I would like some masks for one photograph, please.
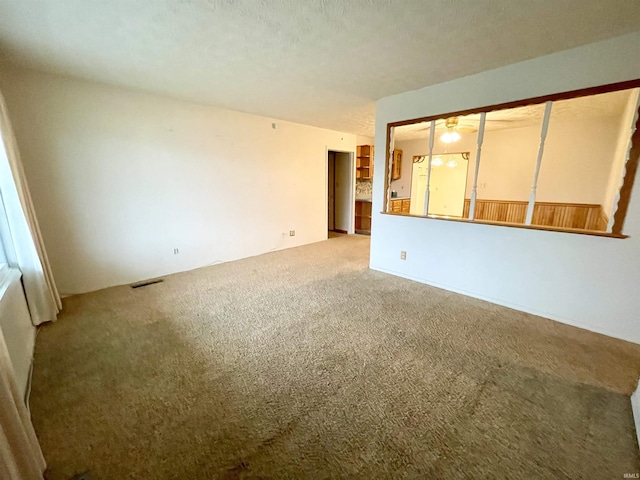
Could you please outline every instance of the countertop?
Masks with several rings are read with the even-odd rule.
[[[372,202],[372,198],[370,197],[356,197],[355,201],[358,202]],[[404,196],[406,197],[395,197],[390,199],[391,201],[398,200],[410,200],[410,197],[408,196]]]

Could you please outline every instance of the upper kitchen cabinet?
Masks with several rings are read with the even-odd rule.
[[[392,180],[397,180],[401,178],[402,168],[402,157],[403,151],[400,149],[394,149],[393,153],[392,168]]]
[[[372,145],[357,145],[356,166],[356,179],[373,179],[373,170],[374,148]]]

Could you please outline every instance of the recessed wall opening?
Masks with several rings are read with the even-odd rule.
[[[466,111],[449,113],[427,118],[390,123],[388,127],[383,213],[519,227],[623,237],[624,218],[640,153],[640,132],[637,128],[640,84],[639,80]],[[406,161],[399,176],[393,163],[398,151],[402,153]]]
[[[353,172],[353,154],[350,152],[343,152],[330,150],[327,154],[327,177],[328,181],[327,188],[327,211],[328,233],[339,233],[344,234],[353,232],[354,200],[355,182]]]

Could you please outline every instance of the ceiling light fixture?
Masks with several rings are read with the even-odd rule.
[[[438,167],[443,165],[443,160],[439,157],[435,157],[437,158],[432,159],[431,165],[435,167]]]
[[[461,136],[457,132],[453,131],[450,130],[442,134],[441,139],[442,142],[447,143],[452,143],[457,141],[460,140]]]
[[[446,164],[446,166],[450,168],[454,168],[458,166],[458,162],[455,160],[449,160]]]
[[[440,136],[441,141],[447,144],[459,141],[461,138],[460,134],[454,130],[458,124],[458,117],[450,117],[445,120],[445,124],[447,131]]]

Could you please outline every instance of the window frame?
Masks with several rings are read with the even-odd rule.
[[[640,79],[630,80],[530,98],[487,106],[392,122],[387,123],[386,129],[385,154],[385,172],[383,206],[381,214],[399,216],[407,216],[429,220],[459,222],[507,227],[580,234],[616,238],[629,238],[622,233],[640,159],[640,105],[637,112],[635,129],[630,138],[631,143],[628,160],[625,164],[625,173],[618,193],[619,197],[616,210],[613,216],[614,222],[611,232],[601,231],[509,223],[465,218],[445,218],[426,215],[418,215],[403,213],[396,213],[389,211],[388,199],[390,194],[389,168],[391,145],[391,133],[393,128],[419,123],[424,123],[451,117],[483,113],[526,106],[595,95],[629,89],[640,88]]]

